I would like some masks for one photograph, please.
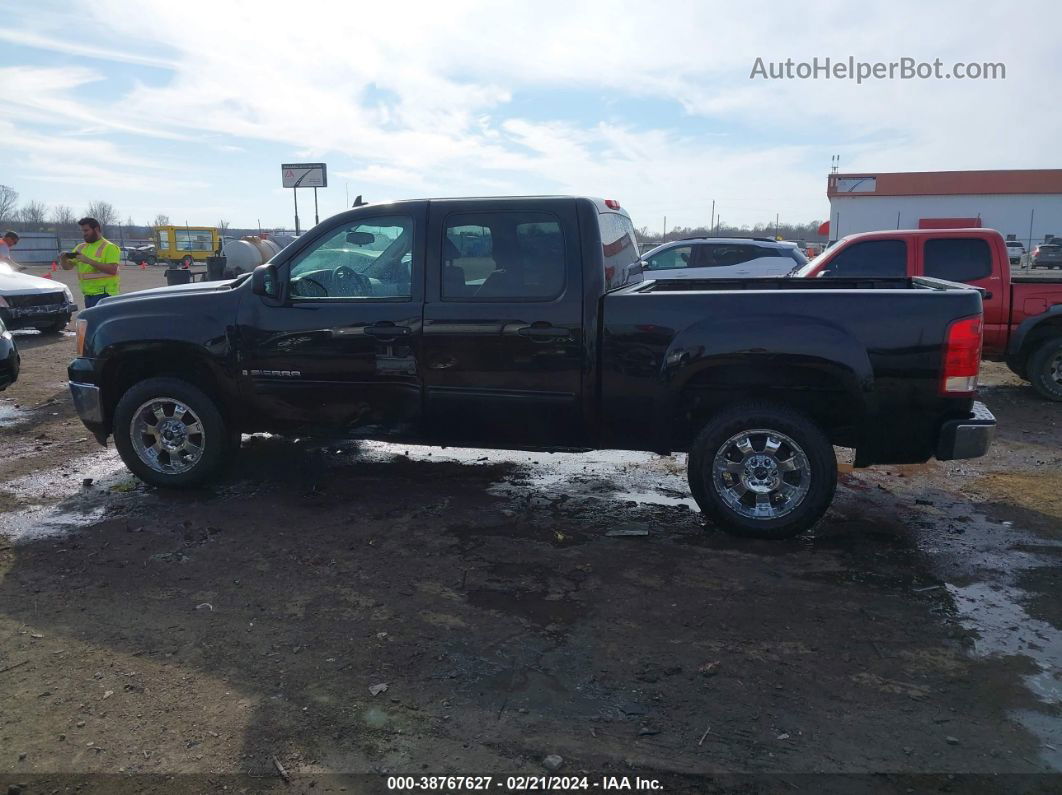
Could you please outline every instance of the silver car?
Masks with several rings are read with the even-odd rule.
[[[807,263],[806,259],[795,243],[764,238],[693,238],[668,242],[643,254],[645,278],[673,279],[733,278],[783,276]]]

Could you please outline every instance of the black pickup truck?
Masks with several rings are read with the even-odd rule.
[[[791,536],[813,525],[832,500],[837,477],[833,444],[855,448],[857,466],[981,456],[989,445],[996,421],[974,398],[981,341],[981,293],[932,279],[644,281],[632,221],[615,201],[568,197],[425,200],[361,207],[326,220],[254,272],[232,281],[162,288],[109,298],[78,317],[78,354],[68,370],[80,418],[103,444],[111,433],[124,462],[142,480],[162,487],[200,484],[239,446],[240,432],[312,433],[459,446],[564,450],[604,448],[689,453],[689,485],[702,510],[729,531],[768,537]]]

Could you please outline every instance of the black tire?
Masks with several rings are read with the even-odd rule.
[[[1062,337],[1053,337],[1041,343],[1028,359],[1027,377],[1037,393],[1046,399],[1062,402]]]
[[[115,410],[113,433],[116,447],[123,461],[131,472],[146,483],[163,488],[185,488],[201,484],[209,479],[233,453],[233,432],[229,430],[214,400],[201,390],[185,381],[175,377],[157,377],[135,384],[120,399]],[[197,418],[203,430],[199,446],[202,451],[198,459],[185,470],[177,472],[167,472],[154,468],[138,454],[133,428],[138,413],[145,404],[157,400],[164,405],[167,399],[181,402],[191,413],[183,415]]]
[[[830,441],[816,424],[798,411],[774,404],[756,402],[723,410],[709,421],[693,442],[689,456],[688,477],[692,494],[706,517],[729,533],[752,538],[782,539],[796,536],[810,528],[820,519],[831,503],[836,486],[837,470],[836,458]],[[775,515],[767,517],[749,517],[727,503],[737,492],[721,488],[713,472],[716,456],[732,446],[728,442],[751,431],[752,451],[762,458],[766,452],[766,436],[755,431],[770,431],[777,436],[788,437],[776,451],[787,456],[779,463],[790,464],[802,456],[805,464],[800,471],[781,475],[783,480],[787,477],[800,478],[800,485],[792,488],[803,493],[793,507],[786,507],[784,499],[773,505],[776,496],[773,492],[766,497],[773,503],[768,509]],[[762,477],[770,478],[770,470],[757,468],[753,474],[763,471]],[[746,482],[736,474],[733,478],[735,485]],[[756,449],[757,438],[764,446]],[[788,442],[793,442],[797,449],[793,450]],[[806,487],[804,483],[804,471],[807,475]],[[745,511],[754,509],[745,505]]]

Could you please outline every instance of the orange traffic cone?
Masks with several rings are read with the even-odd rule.
[[[139,268],[142,270],[146,270],[147,266],[145,261],[141,261],[139,264]]]
[[[51,271],[55,273],[58,269],[57,263],[54,259],[51,264]]]
[[[53,278],[51,272],[46,272],[43,278],[47,279],[51,279]]]

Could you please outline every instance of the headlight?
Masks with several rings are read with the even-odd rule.
[[[85,343],[87,327],[87,320],[79,318],[75,321],[76,337],[76,355],[79,357],[83,355]]]
[[[71,291],[69,287],[64,286],[63,293],[64,291],[65,300],[69,303],[73,303],[73,296]]]

